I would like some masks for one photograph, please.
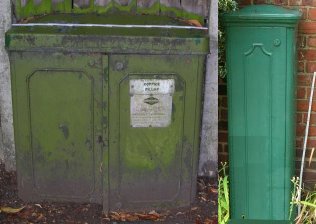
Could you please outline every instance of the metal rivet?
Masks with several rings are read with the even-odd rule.
[[[276,47],[281,45],[281,43],[280,39],[275,39],[273,42],[274,46],[276,46]]]
[[[123,70],[124,66],[122,62],[117,62],[116,65],[116,70],[120,71]]]

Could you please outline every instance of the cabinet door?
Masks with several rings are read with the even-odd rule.
[[[161,56],[145,55],[116,55],[110,57],[109,70],[109,97],[110,101],[109,110],[110,139],[109,178],[110,209],[140,209],[163,208],[189,205],[194,196],[196,183],[195,176],[198,157],[197,149],[199,128],[202,69],[204,58],[197,56],[165,55]]]
[[[288,122],[292,123],[291,119],[287,120],[287,114],[293,114],[292,106],[286,103],[286,93],[289,89],[288,80],[292,80],[293,76],[292,69],[287,69],[289,61],[287,55],[292,55],[291,51],[287,52],[287,29],[278,27],[234,27],[229,29],[230,35],[228,51],[229,71],[228,83],[229,97],[229,136],[231,193],[232,219],[287,219],[288,213],[290,191],[289,186],[290,180],[289,169],[287,165],[288,155],[292,153],[293,147],[286,147],[287,135],[293,131],[286,128]]]
[[[19,195],[27,200],[47,199],[90,202],[101,202],[101,176],[100,169],[102,160],[103,134],[102,126],[104,101],[102,103],[103,63],[107,64],[107,58],[99,55],[87,55],[71,53],[64,54],[56,53],[33,52],[35,53],[12,53],[12,83],[14,111],[14,120],[16,144]]]

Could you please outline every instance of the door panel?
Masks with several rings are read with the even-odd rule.
[[[34,183],[38,192],[42,195],[51,195],[46,192],[56,192],[60,196],[64,197],[71,195],[78,197],[87,196],[94,191],[94,177],[93,134],[93,100],[94,96],[93,89],[93,79],[83,72],[69,71],[48,70],[46,71],[38,71],[32,74],[29,78],[29,88],[31,131],[32,137],[31,141],[33,154]]]
[[[196,105],[196,101],[200,94],[201,74],[198,69],[201,57],[195,56],[163,56],[138,55],[122,56],[116,55],[110,57],[109,92],[110,104],[109,109],[110,119],[109,123],[110,127],[110,195],[111,209],[127,208],[135,210],[141,208],[147,209],[164,206],[184,206],[189,204],[191,200],[192,183],[191,179],[197,158],[194,158],[194,154],[197,149],[196,145],[196,127],[198,114],[196,112],[200,105]],[[172,105],[169,123],[167,110],[169,104],[168,97],[162,94],[171,94]],[[144,86],[144,91],[154,91],[151,93],[144,93],[138,90],[132,90],[138,82]],[[174,81],[175,90],[170,92],[161,86]],[[139,108],[133,108],[136,104],[131,102],[138,99]],[[132,121],[133,116],[140,111],[138,118]],[[136,94],[146,94],[140,97]],[[148,89],[148,85],[155,85]],[[164,99],[166,103],[161,103]],[[143,115],[143,121],[140,120]]]
[[[103,136],[102,127],[102,88],[103,80],[101,55],[64,54],[58,53],[47,54],[43,53],[23,53],[14,55],[15,61],[13,70],[14,100],[15,113],[14,120],[17,143],[19,187],[21,196],[30,200],[49,199],[79,201],[92,201],[101,203],[101,179],[100,166],[102,162],[102,145],[97,139]]]

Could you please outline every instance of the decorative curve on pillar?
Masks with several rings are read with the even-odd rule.
[[[271,56],[272,54],[271,52],[267,51],[264,47],[262,43],[254,43],[252,46],[252,48],[245,52],[244,55],[247,56],[251,55],[255,50],[256,48],[260,48],[262,52],[263,53],[268,56]]]

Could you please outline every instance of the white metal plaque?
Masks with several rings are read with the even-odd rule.
[[[131,98],[130,102],[131,124],[132,127],[165,127],[169,126],[171,122],[172,108],[172,100],[173,94],[175,90],[175,84],[174,79],[134,79],[130,81],[130,92]]]

